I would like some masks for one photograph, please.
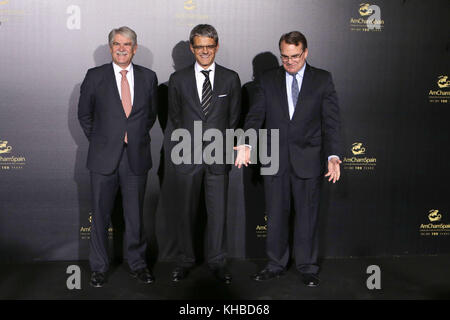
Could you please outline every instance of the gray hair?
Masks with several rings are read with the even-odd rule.
[[[190,33],[190,35],[189,40],[191,45],[194,45],[194,37],[197,36],[201,36],[210,38],[214,38],[215,44],[217,44],[219,39],[218,34],[216,30],[213,26],[206,24],[200,24],[196,26],[195,26]]]
[[[116,34],[120,34],[132,40],[133,45],[134,47],[137,43],[137,36],[135,32],[130,28],[126,26],[122,26],[122,27],[116,29],[112,29],[108,37],[109,42],[109,46],[112,47],[113,40]]]

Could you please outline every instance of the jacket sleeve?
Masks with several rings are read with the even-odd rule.
[[[229,120],[230,118],[229,128],[231,129],[235,129],[238,125],[241,113],[241,83],[238,74],[234,74],[234,78],[232,84],[232,88],[231,103],[229,113],[230,111]]]
[[[250,103],[249,110],[245,119],[244,126],[244,131],[250,129],[259,130],[263,125],[265,120],[266,114],[266,98],[263,87],[263,83],[261,79],[256,81],[255,82],[255,88],[251,98]],[[238,142],[239,145],[244,143],[248,145],[251,143],[247,137],[246,140]]]
[[[92,78],[92,72],[88,71],[81,85],[80,90],[80,96],[78,106],[78,119],[86,137],[90,140],[93,124],[94,113],[95,101],[95,89],[94,84]]]
[[[176,82],[173,75],[171,75],[169,79],[168,90],[168,116],[172,123],[175,129],[179,128],[180,124],[180,111],[181,113],[180,106],[178,90],[176,86]]]
[[[156,121],[158,108],[158,89],[157,84],[158,86],[158,80],[156,74],[152,74],[151,92],[150,99],[151,99],[150,104],[149,116],[147,122],[147,133],[151,129],[155,121]]]
[[[331,74],[328,74],[323,97],[321,113],[322,117],[322,131],[325,155],[327,156],[334,155],[340,156],[341,151],[340,148],[340,114],[337,95],[333,82]]]

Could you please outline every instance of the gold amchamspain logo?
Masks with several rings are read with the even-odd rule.
[[[430,89],[428,94],[430,103],[450,103],[450,80],[448,80],[448,76],[446,75],[442,75],[438,76],[436,84],[438,89]],[[448,90],[443,90],[443,89],[447,89]]]
[[[88,217],[89,225],[87,226],[81,226],[80,229],[80,238],[83,240],[89,240],[90,238],[91,229],[92,221],[92,214],[93,213],[89,212],[89,219]],[[113,233],[114,231],[112,227],[109,227],[108,230],[108,237],[110,240],[113,239]]]
[[[265,214],[264,217],[264,224],[258,225],[256,227],[256,234],[257,238],[265,238],[267,235],[267,214]]]
[[[351,150],[354,155],[360,155],[365,154],[365,147],[362,146],[362,143],[358,142],[356,142],[352,144],[352,148]]]
[[[450,80],[446,80],[448,79],[448,76],[446,76],[442,75],[438,77],[438,79],[437,83],[440,89],[441,88],[446,88],[450,87]]]
[[[350,148],[351,154],[350,156],[344,156],[343,163],[343,168],[347,170],[374,170],[376,166],[377,160],[375,157],[369,157],[365,156],[367,148],[364,146],[362,142],[354,142]]]
[[[427,216],[430,223],[421,224],[419,229],[420,235],[425,236],[443,236],[450,235],[450,224],[440,222],[443,216],[437,209],[430,209]]]
[[[23,169],[26,163],[26,158],[23,156],[19,156],[13,155],[11,154],[13,149],[11,145],[8,145],[8,141],[6,140],[1,140],[0,138],[0,170],[12,170]]]
[[[0,139],[0,154],[5,153],[10,153],[12,148],[11,146],[7,146],[8,142],[9,141],[1,141]]]
[[[439,210],[438,210],[433,209],[429,211],[428,217],[430,221],[431,222],[440,221],[442,217],[442,216],[443,215],[439,214]]]
[[[361,3],[360,5],[359,12],[361,16],[365,16],[369,15],[373,13],[373,10],[371,9],[369,9],[370,4],[366,3]]]
[[[372,5],[368,3],[360,3],[358,10],[359,15],[356,19],[355,17],[350,18],[350,31],[358,31],[367,32],[374,31],[372,32],[381,31],[384,27],[384,20],[381,19],[381,11],[380,7],[376,5]]]
[[[187,0],[185,1],[184,2],[184,9],[187,10],[192,10],[196,8],[196,5],[195,5],[193,0]]]
[[[204,23],[209,19],[209,15],[195,13],[199,9],[197,3],[196,5],[196,0],[183,0],[183,12],[179,12],[175,14],[175,20],[178,25],[192,27],[200,23]]]

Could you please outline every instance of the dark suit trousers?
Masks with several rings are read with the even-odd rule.
[[[202,183],[204,186],[205,203],[207,212],[207,251],[206,258],[208,263],[211,268],[216,268],[225,264],[226,254],[224,247],[226,216],[227,190],[228,186],[228,174],[216,175],[209,172],[205,166],[203,169],[192,174],[183,174],[178,172],[176,175],[177,184],[176,196],[173,200],[177,202],[177,209],[178,219],[177,229],[178,253],[178,262],[180,266],[191,267],[195,265],[194,238],[195,226],[199,204],[201,191]]]
[[[265,176],[264,178],[268,226],[268,230],[266,242],[266,250],[269,261],[267,267],[271,270],[277,271],[285,269],[289,260],[289,241],[291,202],[291,198],[295,211],[294,220],[294,235],[293,240],[296,269],[303,273],[318,273],[319,269],[318,262],[318,239],[317,224],[319,208],[321,177],[306,179],[299,178],[294,174],[292,170],[286,170],[284,174],[279,176]]]
[[[124,241],[125,255],[131,270],[135,270],[146,267],[145,257],[146,247],[146,242],[143,235],[143,205],[147,178],[147,174],[143,175],[135,175],[131,170],[129,166],[127,151],[127,147],[124,147],[118,168],[110,175],[102,175],[91,171],[91,182],[93,209],[90,243],[90,251],[89,258],[91,271],[106,272],[109,267],[109,260],[107,248],[108,244],[108,229],[110,225],[112,212],[119,187],[121,191],[125,226],[125,237]]]

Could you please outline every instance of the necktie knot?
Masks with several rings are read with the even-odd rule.
[[[211,70],[202,70],[201,73],[206,77],[204,78],[209,79],[209,74]]]
[[[120,72],[122,76],[122,77],[126,77],[126,75],[128,71],[126,70],[121,70]]]

